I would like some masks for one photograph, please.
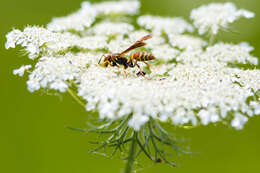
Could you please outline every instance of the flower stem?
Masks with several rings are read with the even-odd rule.
[[[135,156],[137,145],[137,132],[135,131],[134,130],[134,134],[132,138],[132,142],[130,148],[129,154],[127,160],[126,166],[124,172],[125,173],[131,173],[131,172],[133,169],[133,164],[135,160]]]
[[[215,35],[212,33],[210,33],[209,44],[209,46],[212,46],[214,43],[215,39]]]
[[[77,95],[76,95],[72,89],[68,88],[67,89],[68,93],[73,97],[75,101],[85,108],[85,103],[79,99]]]

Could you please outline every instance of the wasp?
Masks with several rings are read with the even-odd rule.
[[[137,74],[137,76],[145,76],[145,73],[138,64],[138,63],[136,62],[141,61],[147,65],[149,68],[150,66],[146,61],[154,60],[155,58],[151,53],[143,52],[138,52],[134,53],[128,57],[125,56],[127,53],[137,48],[139,48],[145,46],[146,44],[144,41],[149,39],[152,38],[152,35],[146,35],[137,41],[128,48],[122,52],[120,53],[114,53],[106,56],[104,55],[101,57],[98,63],[99,65],[101,61],[104,56],[104,60],[102,64],[101,65],[105,67],[110,66],[115,66],[119,67],[120,65],[124,67],[124,72],[126,77],[126,70],[128,67],[132,68],[136,66],[138,67],[140,71]]]

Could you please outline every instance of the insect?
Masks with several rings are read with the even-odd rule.
[[[124,72],[126,77],[126,70],[128,67],[132,68],[136,66],[138,67],[140,71],[137,74],[137,76],[145,76],[145,73],[138,64],[138,63],[136,62],[141,61],[147,65],[149,67],[150,65],[145,61],[149,61],[155,59],[155,58],[151,53],[143,52],[138,52],[134,53],[128,57],[125,56],[127,53],[137,48],[145,46],[146,44],[144,41],[149,39],[152,38],[152,35],[147,35],[143,37],[121,53],[114,53],[106,56],[104,55],[101,57],[98,63],[99,65],[103,57],[106,57],[101,65],[105,67],[109,66],[107,65],[113,66],[117,66],[118,68],[120,64],[121,65],[124,67]]]

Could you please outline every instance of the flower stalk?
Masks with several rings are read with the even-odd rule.
[[[209,42],[209,46],[212,46],[214,44],[216,36],[215,37],[214,33],[210,32]]]
[[[118,153],[122,159],[126,161],[124,173],[129,173],[133,171],[135,163],[138,163],[138,159],[140,155],[147,156],[145,157],[155,163],[165,163],[174,167],[177,165],[167,159],[169,153],[166,153],[166,145],[170,150],[175,152],[177,157],[180,154],[188,154],[179,146],[180,144],[176,138],[171,138],[174,136],[169,133],[155,120],[150,120],[140,131],[136,131],[128,127],[127,124],[132,115],[130,115],[126,118],[123,118],[120,123],[116,122],[109,122],[105,124],[99,125],[95,127],[89,129],[85,129],[75,128],[70,127],[70,129],[86,133],[98,133],[99,135],[106,136],[108,135],[107,139],[102,142],[98,141],[90,143],[98,146],[89,152],[91,153],[109,157],[109,158],[113,157]]]
[[[85,104],[75,93],[71,88],[67,88],[67,91],[76,102],[80,105],[85,108]]]
[[[133,169],[134,162],[136,157],[135,158],[137,147],[137,140],[138,132],[134,131],[134,133],[132,139],[130,148],[128,158],[127,156],[126,166],[124,172],[125,173],[131,173]]]

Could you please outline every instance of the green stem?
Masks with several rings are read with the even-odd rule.
[[[209,46],[212,46],[214,43],[215,39],[215,35],[212,33],[210,33]]]
[[[125,173],[131,173],[133,169],[133,164],[135,160],[135,156],[137,145],[137,132],[135,131],[134,130],[134,134],[132,138],[132,145],[131,143],[129,154],[127,160],[126,166],[124,172]]]
[[[76,95],[72,89],[68,88],[67,89],[68,93],[73,97],[75,101],[85,108],[85,103],[79,99],[77,95]]]

